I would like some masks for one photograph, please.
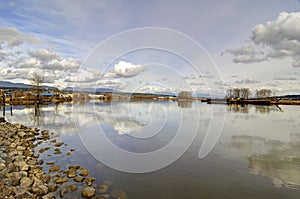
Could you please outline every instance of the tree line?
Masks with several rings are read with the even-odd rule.
[[[227,91],[226,98],[241,98],[248,99],[252,94],[254,94],[254,97],[259,98],[263,98],[270,97],[272,95],[272,91],[269,89],[263,89],[255,90],[255,92],[253,93],[251,91],[249,88],[228,88]]]

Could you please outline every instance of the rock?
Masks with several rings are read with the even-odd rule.
[[[12,148],[16,148],[17,147],[16,143],[11,143],[10,147]]]
[[[99,197],[102,199],[109,199],[110,198],[110,194],[99,194]]]
[[[77,170],[81,167],[79,165],[75,165],[73,166],[69,166],[68,169],[73,169]]]
[[[101,184],[99,187],[99,192],[102,193],[106,193],[108,190],[109,186],[105,185],[106,184]]]
[[[48,184],[51,180],[51,176],[47,174],[42,174],[42,176],[41,174],[42,182]]]
[[[128,196],[126,192],[122,190],[112,190],[111,192],[111,196],[116,199],[128,199]]]
[[[19,170],[25,171],[29,169],[29,167],[25,161],[24,161],[22,157],[17,157],[14,163],[14,165],[19,167],[21,169]]]
[[[26,138],[28,135],[23,131],[19,131],[18,134],[19,137],[22,138]]]
[[[48,187],[44,185],[43,184],[41,180],[37,178],[35,178],[34,181],[34,183],[32,187],[32,191],[39,196],[42,196],[47,194],[48,192]]]
[[[101,183],[108,186],[112,186],[112,182],[108,180],[106,180]]]
[[[34,198],[34,195],[29,192],[28,191],[24,189],[25,190],[20,189],[18,190],[17,191],[14,197],[17,198],[23,198],[21,199],[25,198],[23,199],[28,198]]]
[[[43,161],[42,159],[37,162],[38,165],[42,165],[44,163],[44,159]]]
[[[58,142],[54,144],[55,147],[59,147],[65,143],[63,142]]]
[[[49,131],[48,130],[44,130],[40,132],[42,133],[40,134],[45,135],[49,135]]]
[[[90,198],[94,196],[95,196],[96,190],[92,187],[85,187],[82,191],[81,196],[82,194],[82,197],[86,198]]]
[[[77,186],[75,185],[70,185],[66,187],[67,190],[73,192],[77,190]]]
[[[72,178],[76,176],[76,170],[72,169],[69,169],[67,173],[67,177]]]
[[[57,180],[56,181],[57,184],[61,184],[67,182],[67,178],[63,177]]]
[[[58,188],[58,187],[55,183],[51,183],[53,184],[48,185],[49,189],[49,192],[55,192]]]
[[[86,171],[83,171],[78,175],[82,176],[86,176],[90,174],[90,172],[85,170]]]
[[[9,156],[5,153],[0,153],[0,157],[3,159],[5,159]]]
[[[87,178],[83,181],[89,186],[91,186],[93,182],[94,180],[95,182],[96,178]]]
[[[60,197],[63,198],[64,198],[65,194],[69,191],[65,188],[64,188],[60,190]]]
[[[47,165],[53,165],[54,163],[54,161],[49,161],[51,162],[46,162]]]
[[[22,179],[21,177],[20,184],[21,186],[25,187],[29,187],[31,184],[32,186],[33,180],[28,177],[23,177]]]
[[[4,163],[0,163],[0,171],[2,171],[5,167],[6,169],[6,165]]]
[[[39,153],[44,153],[46,151],[45,148],[41,148],[39,151]]]
[[[54,154],[61,154],[62,153],[57,147],[54,152]]]
[[[16,186],[20,184],[20,182],[21,178],[26,176],[28,174],[25,172],[12,172],[7,175],[11,180],[11,184],[14,186]]]
[[[49,172],[58,172],[60,169],[61,168],[57,165],[50,167]]]
[[[42,195],[42,199],[55,199],[55,196],[51,193],[49,193],[43,196]]]
[[[33,154],[34,159],[35,158],[39,158],[39,154]]]
[[[23,151],[26,150],[26,147],[22,146],[17,146],[17,148],[15,148],[19,151]]]
[[[0,117],[0,123],[2,123],[6,122],[5,118],[4,117]]]
[[[81,182],[85,179],[82,177],[77,177],[73,179],[75,180],[73,181],[77,182]]]

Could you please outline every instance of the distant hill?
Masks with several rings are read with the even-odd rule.
[[[27,84],[21,83],[15,83],[7,81],[0,81],[0,89],[28,89],[32,88],[32,86]],[[56,90],[58,88],[54,87],[48,86],[43,86],[44,89],[52,90]]]
[[[61,90],[66,91],[73,91],[73,90],[77,91],[81,91],[91,93],[121,93],[121,91],[116,90],[108,88],[96,88],[98,89],[90,88],[85,88],[77,87],[75,88],[71,87],[67,87]]]
[[[0,81],[0,88],[30,88],[33,86],[25,84],[21,83],[15,83],[7,81]]]
[[[286,95],[282,96],[277,96],[275,97],[279,97],[284,99],[295,100],[300,100],[300,95]]]

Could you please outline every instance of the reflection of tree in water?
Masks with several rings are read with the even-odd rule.
[[[270,113],[272,111],[276,112],[279,111],[284,111],[278,106],[269,106],[257,105],[239,104],[229,104],[228,108],[226,109],[230,112],[239,113],[243,113],[247,114],[249,113],[251,108],[255,108],[255,113]]]
[[[246,104],[230,104],[228,107],[228,111],[238,113],[247,113],[245,114],[249,113],[249,106]]]
[[[286,142],[274,140],[270,140],[259,137],[248,136],[244,135],[237,136],[233,136],[231,146],[237,148],[245,154],[248,158],[248,164],[249,172],[256,175],[260,174],[264,176],[270,177],[273,181],[274,186],[279,187],[286,187],[291,188],[300,186],[300,134],[290,134],[290,141]]]
[[[182,108],[192,108],[192,101],[178,101],[178,106]]]
[[[44,115],[43,111],[40,110],[40,106],[39,104],[35,104],[34,109],[33,115],[30,115],[30,120],[32,125],[36,127],[39,127],[43,125]]]

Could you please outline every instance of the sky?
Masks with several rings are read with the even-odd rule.
[[[126,0],[89,0],[85,1],[57,0],[48,1],[26,0],[1,0],[0,7],[0,80],[5,81],[29,83],[33,74],[43,75],[45,84],[59,88],[72,87],[102,87],[128,91],[152,92],[165,91],[177,93],[181,90],[189,90],[199,93],[208,92],[214,94],[222,95],[227,88],[247,87],[254,91],[261,88],[271,89],[276,95],[291,94],[300,94],[300,2],[296,0],[194,0],[180,1],[158,0],[148,1]]]

